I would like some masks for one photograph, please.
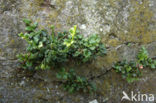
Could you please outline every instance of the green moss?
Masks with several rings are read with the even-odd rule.
[[[101,70],[101,67],[104,67],[108,69],[108,68],[112,66],[112,63],[119,60],[119,58],[117,54],[117,51],[115,50],[111,50],[113,51],[108,51],[107,55],[103,58],[104,57],[100,57],[96,60],[99,62],[96,62],[96,68],[100,68]]]
[[[145,44],[153,41],[154,40],[156,39],[154,37],[153,39],[155,32],[156,34],[156,31],[150,29],[149,26],[150,23],[154,21],[152,21],[153,14],[149,7],[149,0],[143,0],[142,3],[140,3],[137,1],[130,0],[132,1],[130,1],[132,6],[133,9],[135,9],[131,12],[130,13],[128,20],[128,34],[123,36],[123,35],[120,36],[124,41],[137,42]]]
[[[113,39],[113,40],[109,38],[109,34],[103,38],[106,38],[104,42],[110,46],[116,46],[122,44],[120,43],[130,42],[134,42],[138,43],[145,44],[152,42],[155,40],[156,40],[156,38],[154,35],[156,34],[156,30],[153,30],[149,27],[152,22],[156,22],[152,20],[153,14],[152,10],[150,10],[149,4],[149,0],[141,0],[141,2],[134,0],[130,0],[129,5],[130,5],[127,10],[127,13],[129,13],[127,24],[123,21],[123,25],[121,24],[120,26],[120,19],[124,19],[122,18],[118,19],[117,17],[113,22],[114,25],[111,26],[111,32],[115,33],[117,36],[115,37],[119,38],[120,42],[117,42],[117,41]],[[110,7],[109,8],[113,10],[114,11],[112,11],[114,15],[118,16],[118,12],[117,14],[114,10],[120,10],[120,6],[125,6],[125,4],[120,0],[109,0],[108,3]],[[108,10],[107,7],[104,11],[100,11],[100,12],[101,17],[104,13],[105,14],[103,18],[105,18]],[[102,6],[102,3],[97,5],[100,7]],[[108,21],[106,21],[109,23],[110,22],[111,25],[112,21]],[[126,4],[128,5],[128,1]],[[120,4],[120,5],[119,7],[118,4]]]
[[[107,96],[106,93],[111,89],[111,85],[110,81],[109,81],[105,79],[104,80],[101,86],[99,87],[102,89],[101,93],[103,96]]]
[[[112,39],[108,40],[108,43],[107,44],[111,46],[115,47],[120,44],[120,41],[116,39]]]
[[[107,64],[113,64],[111,63],[118,60],[118,56],[116,51],[110,51],[106,57],[107,61],[106,60]]]
[[[44,0],[34,0],[34,4],[38,6],[40,6],[45,2],[47,1]]]

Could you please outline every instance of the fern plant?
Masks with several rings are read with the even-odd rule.
[[[47,30],[43,29],[40,30],[37,23],[32,23],[30,20],[24,19],[24,22],[26,26],[25,31],[27,32],[23,33],[20,33],[19,36],[26,41],[28,45],[25,53],[20,53],[22,54],[17,55],[18,58],[21,63],[22,68],[32,70],[37,70],[42,69],[42,70],[54,68],[58,68],[62,66],[62,64],[64,64],[71,61],[72,60],[77,61],[81,63],[85,63],[91,61],[97,57],[98,56],[102,56],[106,54],[106,49],[99,36],[95,34],[87,37],[85,37],[77,31],[77,26],[72,27],[69,31],[65,32],[60,32],[56,33],[54,30],[54,26],[51,26],[51,34],[49,34]],[[57,73],[57,77],[60,79],[65,81],[64,85],[64,89],[70,92],[70,93],[75,91],[92,92],[96,90],[96,86],[85,78],[77,75],[74,70],[71,69],[69,72],[66,72],[64,68],[60,73]]]
[[[136,62],[132,61],[128,62],[129,61],[123,60],[125,61],[117,62],[113,67],[116,72],[121,74],[123,79],[125,79],[130,83],[136,80],[138,80],[138,77],[140,77],[142,73],[141,69],[138,67]]]
[[[137,57],[136,56],[136,61],[131,61],[129,62],[125,60],[120,62],[115,63],[115,65],[113,65],[113,69],[117,72],[122,74],[122,77],[128,81],[128,82],[132,82],[139,79],[139,78],[142,74],[142,70],[145,68],[147,68],[147,67],[152,69],[156,69],[156,60],[152,60],[152,58],[150,58],[148,52],[145,47],[142,47],[139,51]]]
[[[77,27],[75,26],[70,29],[69,32],[63,32],[55,33],[54,28],[54,26],[51,26],[52,33],[49,35],[46,29],[41,30],[37,28],[37,23],[35,23],[33,24],[30,20],[26,20],[25,18],[24,22],[26,25],[26,29],[25,27],[26,33],[21,33],[18,35],[28,43],[28,46],[26,50],[26,53],[22,53],[18,55],[18,57],[21,62],[23,68],[31,70],[44,69],[49,69],[56,66],[59,66],[70,61],[71,59],[73,60],[77,60],[81,62],[87,62],[92,60],[96,58],[97,56],[106,54],[106,50],[104,45],[101,41],[100,37],[97,35],[92,35],[86,38],[81,35],[77,30]]]
[[[72,93],[78,91],[87,92],[91,93],[96,91],[96,85],[93,83],[88,81],[85,77],[81,77],[76,74],[74,70],[75,69],[71,69],[67,72],[64,68],[60,71],[62,72],[57,73],[57,78],[63,80],[64,80],[63,86],[64,88],[64,90],[69,91],[67,92]]]
[[[156,68],[156,60],[152,60],[152,58],[150,58],[148,52],[145,48],[146,47],[142,47],[139,52],[137,56],[138,63],[142,65],[144,66],[142,67],[148,67],[154,69]]]

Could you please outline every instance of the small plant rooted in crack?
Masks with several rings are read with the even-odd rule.
[[[104,45],[101,41],[101,38],[97,35],[96,34],[85,37],[78,32],[77,27],[77,26],[72,27],[68,32],[63,32],[55,33],[54,28],[54,26],[51,26],[51,31],[53,32],[49,35],[47,30],[44,29],[40,30],[37,23],[32,23],[30,20],[24,19],[24,24],[25,22],[26,27],[25,29],[26,33],[20,33],[19,36],[26,41],[28,45],[25,53],[22,53],[17,56],[21,64],[21,68],[33,71],[40,70],[40,69],[44,70],[54,68],[62,68],[63,64],[65,64],[71,61],[75,61],[79,63],[86,63],[91,61],[97,57],[98,56],[102,56],[106,54],[106,49]],[[70,93],[76,91],[90,92],[91,93],[95,91],[96,87],[87,79],[83,77],[78,76],[73,70],[68,71],[70,72],[66,72],[64,68],[60,73],[57,74],[57,77],[63,81],[61,83],[65,84],[64,85],[64,89],[70,92]]]
[[[152,58],[150,58],[148,52],[145,47],[142,47],[137,56],[137,60],[138,64],[142,65],[142,67],[147,67],[152,69],[156,69],[156,60],[152,60]]]
[[[19,61],[21,62],[22,68],[31,70],[35,70],[42,69],[42,70],[49,69],[56,66],[59,66],[68,62],[71,60],[75,60],[81,63],[85,63],[90,61],[94,59],[98,56],[102,56],[102,55],[106,54],[106,49],[104,45],[101,41],[100,37],[97,35],[92,35],[86,38],[81,35],[77,30],[77,26],[72,27],[68,32],[55,33],[54,30],[54,26],[51,26],[52,33],[49,35],[46,29],[41,30],[37,28],[37,23],[33,23],[29,20],[27,20],[25,19],[24,21],[26,25],[26,29],[25,27],[26,32],[25,34],[21,33],[19,35],[21,38],[25,40],[28,44],[28,46],[26,50],[26,53],[22,53],[18,55]]]
[[[63,83],[64,90],[69,91],[67,92],[72,93],[78,91],[87,92],[91,93],[96,91],[96,85],[94,83],[90,82],[89,81],[89,80],[84,77],[81,77],[77,75],[73,69],[71,69],[67,72],[64,68],[60,71],[62,72],[57,73],[57,78],[65,81]]]
[[[132,82],[139,79],[138,78],[140,75],[141,77],[141,70],[138,68],[136,63],[132,61],[129,62],[125,60],[124,61],[118,62],[113,66],[114,69],[117,73],[121,73],[122,74],[122,78],[126,79],[128,82]]]
[[[147,68],[156,69],[156,60],[151,60],[153,59],[149,57],[148,52],[145,48],[146,47],[142,47],[139,52],[136,59],[138,60],[134,61],[131,61],[129,62],[125,60],[120,62],[118,62],[114,65],[113,66],[113,67],[116,72],[121,73],[123,78],[125,78],[128,82],[132,82],[139,79],[139,78],[142,74],[142,70],[145,68]]]

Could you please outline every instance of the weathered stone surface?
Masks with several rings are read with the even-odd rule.
[[[120,102],[121,95],[119,95],[124,88],[129,87],[125,90],[136,90],[136,88],[143,92],[149,92],[156,93],[154,79],[155,72],[150,71],[145,75],[141,81],[130,85],[123,81],[114,73],[110,73],[103,77],[99,78],[95,80],[99,86],[98,87],[101,91],[92,96],[81,94],[68,95],[55,86],[52,81],[55,81],[55,73],[52,71],[39,71],[29,78],[23,74],[19,73],[16,70],[18,62],[17,61],[16,54],[24,51],[26,43],[17,36],[17,34],[23,31],[24,27],[22,20],[23,18],[27,18],[39,23],[40,28],[49,28],[51,24],[56,25],[56,31],[61,31],[68,30],[72,25],[77,25],[84,36],[87,36],[93,33],[99,34],[102,38],[102,40],[106,45],[108,49],[108,54],[104,57],[100,57],[91,64],[87,64],[83,66],[76,66],[77,72],[88,77],[93,76],[97,76],[105,72],[111,68],[113,62],[124,59],[134,60],[137,53],[141,45],[144,45],[148,50],[151,58],[156,56],[156,11],[156,0],[89,0],[0,0],[0,102],[5,103],[9,102],[10,103],[16,102],[19,103],[23,102],[34,103],[56,103],[60,101],[60,103],[86,103],[97,98],[98,102],[101,103],[105,101],[109,103],[116,102]],[[14,73],[15,72],[20,75],[16,76]],[[16,78],[12,79],[9,78]]]
[[[91,34],[96,33],[102,36],[103,41],[109,49],[108,54],[105,59],[106,63],[103,62],[103,65],[107,64],[111,64],[113,62],[121,58],[121,56],[117,54],[125,55],[123,56],[126,58],[130,55],[125,53],[128,52],[126,45],[123,47],[124,44],[138,44],[137,48],[143,44],[145,45],[153,42],[156,40],[155,31],[155,26],[156,28],[155,21],[156,14],[155,7],[155,2],[151,0],[147,0],[145,1],[141,0],[135,1],[128,0],[124,1],[120,0],[115,1],[113,0],[98,0],[100,1],[93,0],[89,2],[85,0],[81,1],[81,0],[74,1],[70,0],[59,0],[55,1],[51,0],[34,0],[26,1],[28,0],[14,1],[8,1],[1,0],[1,15],[0,17],[1,23],[0,27],[1,31],[0,36],[1,34],[1,46],[0,50],[2,59],[6,58],[9,59],[15,59],[15,54],[22,50],[25,43],[16,35],[23,30],[24,27],[22,22],[21,22],[23,18],[27,18],[32,19],[35,23],[35,21],[39,22],[40,28],[48,28],[53,23],[56,27],[57,31],[59,30],[64,31],[62,30],[67,30],[72,26],[76,24],[79,28],[82,33],[86,36]],[[116,48],[120,48],[121,47],[126,48],[124,52],[119,52]],[[119,57],[111,57],[108,55],[116,55]]]

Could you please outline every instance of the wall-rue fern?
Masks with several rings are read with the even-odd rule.
[[[142,65],[144,67],[148,67],[152,69],[155,69],[156,67],[156,60],[152,60],[149,56],[148,52],[145,47],[142,47],[137,56],[137,58],[138,62],[137,60],[138,64]]]
[[[25,33],[21,33],[18,35],[28,43],[28,45],[25,53],[22,53],[17,56],[19,60],[21,63],[21,67],[25,69],[33,70],[37,70],[41,69],[43,70],[53,68],[59,68],[64,64],[72,60],[74,60],[81,63],[85,63],[90,61],[94,59],[98,56],[102,56],[106,54],[106,49],[99,36],[94,34],[88,37],[83,37],[77,30],[77,26],[72,27],[68,32],[63,32],[55,33],[54,28],[54,26],[51,26],[51,29],[52,33],[48,35],[48,31],[44,29],[40,30],[41,29],[37,28],[38,24],[37,23],[33,23],[29,20],[25,19],[24,22],[26,26],[25,31],[27,32]],[[65,90],[67,90],[70,92],[82,90],[92,92],[90,91],[95,91],[95,86],[94,86],[86,79],[77,75],[72,70],[68,72],[63,72],[56,75],[61,79],[65,79],[66,81],[64,85]]]
[[[60,80],[64,80],[64,85],[63,83],[64,90],[69,91],[69,93],[75,92],[78,91],[87,92],[91,93],[95,91],[96,91],[96,87],[95,84],[89,81],[84,77],[81,77],[76,74],[74,70],[75,69],[71,69],[67,72],[64,68],[60,71],[62,72],[57,73],[57,78],[62,79]]]
[[[137,63],[133,61],[127,62],[129,61],[123,60],[125,61],[118,62],[113,66],[114,70],[118,73],[121,73],[122,77],[123,78],[127,80],[128,82],[132,82],[139,79],[137,78],[140,76],[141,76],[142,73],[141,72],[140,68],[137,67]]]
[[[138,60],[134,61],[131,61],[129,62],[125,60],[120,62],[118,62],[114,65],[113,66],[113,67],[116,72],[121,73],[123,78],[125,78],[128,82],[132,82],[139,79],[139,78],[142,74],[142,70],[145,68],[147,68],[156,69],[156,60],[151,60],[153,59],[149,57],[148,52],[145,48],[146,47],[142,47],[139,52],[136,59]]]
[[[97,35],[92,35],[88,37],[84,37],[77,31],[77,27],[75,26],[68,31],[70,32],[63,32],[55,33],[54,30],[54,26],[51,27],[52,33],[49,35],[47,31],[48,30],[41,30],[37,28],[37,23],[34,23],[34,24],[29,20],[24,20],[24,21],[26,25],[26,32],[25,34],[21,33],[19,35],[21,38],[25,40],[28,44],[28,46],[26,50],[26,53],[23,53],[17,56],[22,63],[22,67],[26,69],[34,70],[41,69],[49,69],[52,67],[58,66],[71,60],[71,59],[80,61],[81,62],[87,62],[92,60],[97,57],[97,56],[106,54],[106,50],[104,44],[102,44],[100,37]]]

